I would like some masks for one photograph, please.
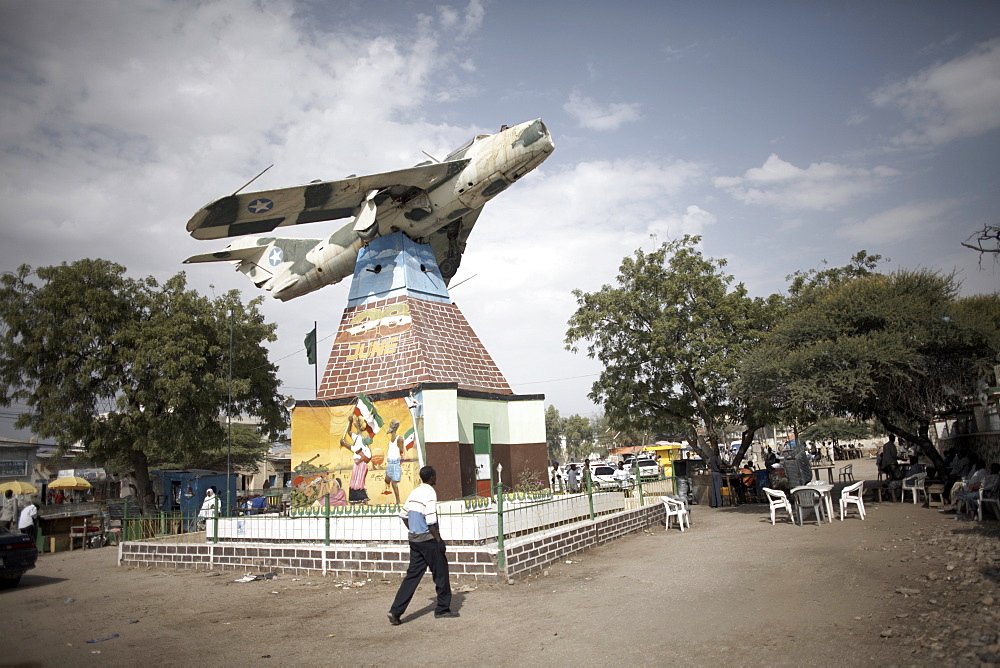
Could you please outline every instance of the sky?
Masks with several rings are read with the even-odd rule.
[[[701,234],[704,254],[728,260],[727,270],[755,296],[781,292],[795,270],[845,264],[861,248],[891,258],[885,268],[925,268],[958,275],[964,295],[996,291],[1000,283],[995,266],[959,244],[984,225],[998,223],[1000,160],[1000,2],[734,2],[469,0],[434,2],[399,0],[272,2],[133,0],[127,3],[0,0],[0,231],[0,272],[98,257],[125,265],[131,276],[164,279],[185,270],[190,286],[208,295],[239,289],[247,301],[259,291],[226,264],[181,265],[184,258],[226,245],[191,239],[184,224],[202,206],[237,189],[271,164],[249,191],[405,168],[507,125],[542,117],[557,147],[544,164],[484,207],[453,285],[453,297],[517,394],[541,394],[564,415],[600,413],[586,396],[600,371],[598,362],[565,350],[567,322],[577,306],[572,290],[591,292],[613,283],[622,258],[687,234]],[[267,295],[264,314],[279,327],[271,350],[286,396],[313,398],[313,374],[302,341],[316,320],[324,360],[347,299],[347,281],[284,304]],[[281,229],[282,236],[326,237],[341,221]],[[0,436],[10,431],[10,411],[0,412]]]

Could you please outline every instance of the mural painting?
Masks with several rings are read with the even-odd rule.
[[[328,495],[331,507],[354,505],[385,505],[400,504],[419,483],[419,470],[423,459],[417,439],[411,414],[403,397],[375,402],[362,394],[352,403],[339,406],[296,406],[292,416],[292,506],[297,507],[307,506],[324,507]]]

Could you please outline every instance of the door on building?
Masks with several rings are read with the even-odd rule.
[[[492,448],[490,432],[490,426],[486,424],[473,424],[473,442],[476,465],[476,493],[480,496],[491,496],[493,477]]]

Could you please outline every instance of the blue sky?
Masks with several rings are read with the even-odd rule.
[[[195,242],[183,227],[203,204],[234,190],[273,162],[254,190],[410,166],[425,159],[421,150],[441,157],[473,135],[541,116],[553,133],[557,150],[540,168],[485,207],[466,252],[453,296],[517,393],[542,393],[564,414],[597,412],[585,395],[599,370],[595,362],[562,349],[575,287],[590,292],[613,280],[622,257],[686,233],[702,234],[705,254],[728,259],[730,271],[756,295],[780,291],[791,271],[844,262],[860,248],[892,258],[889,266],[956,271],[967,294],[996,290],[997,271],[958,244],[986,223],[997,223],[1000,167],[1000,4],[993,2],[406,2],[31,2],[0,1],[0,145],[2,152],[0,272],[97,256],[123,263],[135,275],[169,276],[185,268],[191,285],[204,292],[241,289],[247,299],[257,294],[251,284],[224,265],[181,266],[186,256],[214,250],[218,242]],[[279,326],[273,350],[287,395],[312,398],[312,371],[299,350],[315,318],[321,339],[331,336],[346,302],[346,283],[282,304],[268,297],[265,314]],[[295,233],[321,237],[331,228],[318,224]]]

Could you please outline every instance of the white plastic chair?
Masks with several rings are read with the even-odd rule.
[[[685,522],[687,523],[687,527],[690,528],[690,516],[685,502],[666,496],[661,496],[660,498],[664,505],[666,513],[665,530],[669,530],[672,517],[676,517],[679,528],[683,532],[685,528]]]
[[[863,500],[863,489],[864,481],[862,480],[846,487],[841,492],[841,497],[839,501],[840,511],[840,518],[843,522],[847,505],[852,504],[856,505],[861,519],[865,520],[865,510]]]
[[[1000,520],[1000,498],[984,496],[984,492],[981,486],[979,492],[979,500],[977,512],[977,518],[981,523],[983,520],[983,511],[984,505],[989,505],[994,508],[994,512]]]
[[[792,514],[791,504],[783,491],[771,489],[766,487],[762,489],[768,498],[770,514],[772,525],[775,525],[775,514],[778,509],[783,508],[787,511],[789,519],[794,525],[795,521]]]
[[[901,497],[901,501],[905,501],[905,495],[908,490],[913,494],[913,504],[917,503],[918,497],[920,492],[925,492],[925,485],[926,473],[917,473],[903,479],[901,488],[902,490]]]

